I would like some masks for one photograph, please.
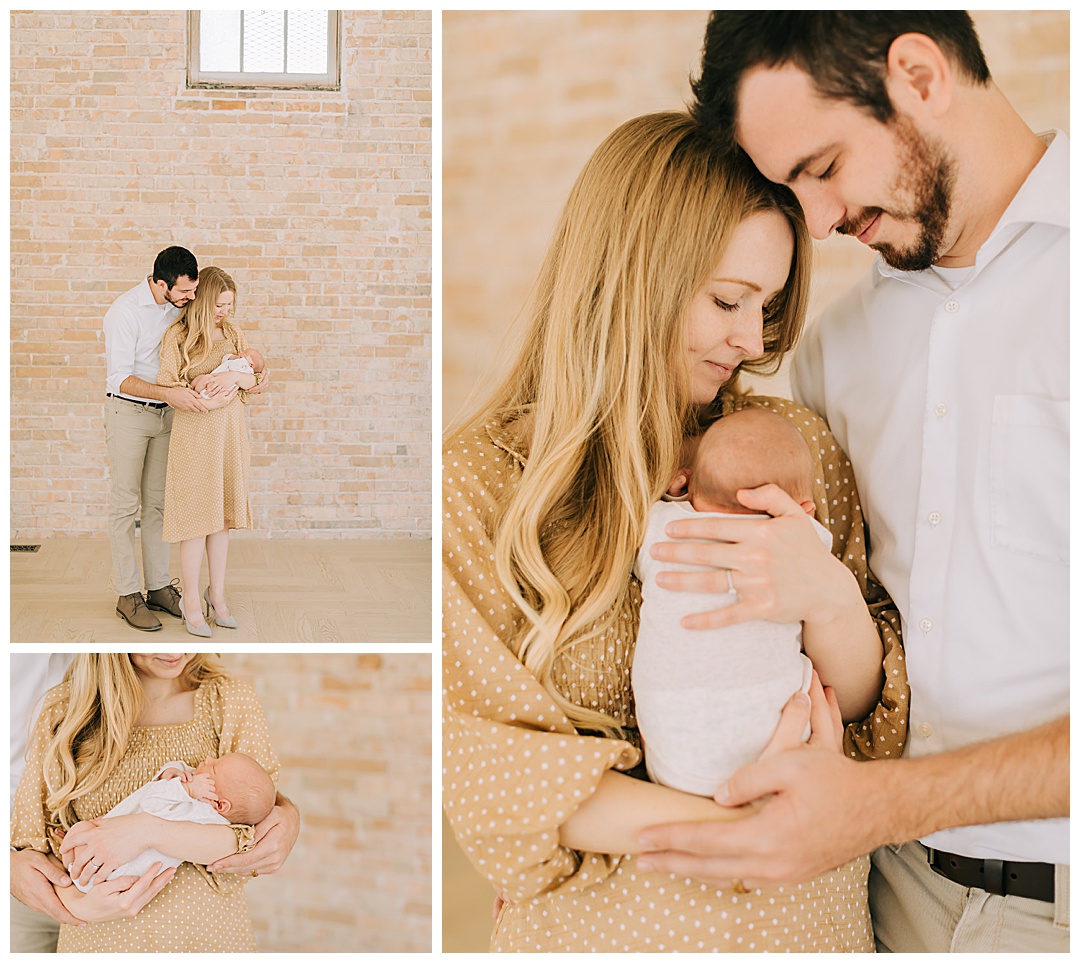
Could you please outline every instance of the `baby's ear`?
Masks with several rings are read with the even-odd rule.
[[[807,500],[800,503],[800,506],[808,515],[813,516],[815,515],[815,504],[813,500]]]
[[[220,799],[211,801],[211,803],[219,814],[226,816],[231,811],[232,807],[231,802],[227,799]]]

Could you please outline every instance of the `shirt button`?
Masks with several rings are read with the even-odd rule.
[[[926,723],[922,723],[919,727],[920,734],[927,738],[933,735],[933,730],[931,726]]]
[[[936,512],[931,512],[928,516],[928,520],[930,524],[936,526],[942,521],[942,517],[941,513],[934,511]]]
[[[954,298],[945,303],[944,307],[947,313],[954,314],[959,311],[960,307],[959,303]]]
[[[944,419],[948,411],[948,408],[946,404],[942,403],[937,405],[934,409],[936,416],[940,419]]]
[[[921,630],[925,633],[927,633],[933,628],[933,624],[932,620],[928,618],[924,618],[919,622],[919,626]]]

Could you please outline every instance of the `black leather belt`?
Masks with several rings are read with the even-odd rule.
[[[139,401],[108,392],[105,397],[123,401],[141,408],[146,408],[159,410],[170,406],[165,402]]]
[[[928,860],[933,870],[940,875],[965,887],[978,888],[990,893],[1003,896],[1018,896],[1052,903],[1055,899],[1055,869],[1054,864],[974,858],[928,849]]]

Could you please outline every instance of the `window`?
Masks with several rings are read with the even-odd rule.
[[[252,87],[338,89],[340,85],[339,54],[339,20],[337,11],[289,10],[258,10],[238,11],[205,10],[189,12],[188,87]]]

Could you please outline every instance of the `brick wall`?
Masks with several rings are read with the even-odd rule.
[[[237,321],[266,356],[272,372],[271,391],[247,410],[253,450],[251,484],[256,536],[430,537],[431,12],[344,11],[342,33],[342,90],[327,92],[186,91],[186,17],[185,12],[19,11],[11,13],[11,507],[13,539],[105,534],[107,523],[107,468],[102,417],[105,372],[101,319],[112,300],[149,273],[155,252],[174,242],[192,249],[201,265],[220,264],[239,285]]]
[[[226,655],[221,658],[232,674],[253,684],[266,711],[273,743],[284,768],[280,788],[301,810],[303,831],[283,871],[248,883],[248,900],[261,952],[429,952],[431,947],[431,659],[427,653],[379,655]]]
[[[443,16],[444,77],[443,232],[443,407],[445,424],[457,414],[475,385],[497,376],[491,362],[534,280],[559,212],[580,169],[600,141],[621,122],[644,112],[682,108],[690,96],[688,76],[697,72],[707,12],[477,12],[447,11]],[[1069,12],[978,12],[973,13],[994,79],[1033,129],[1069,128]],[[873,253],[842,237],[818,245],[811,317],[866,271]],[[789,391],[783,368],[767,388],[778,395]]]

